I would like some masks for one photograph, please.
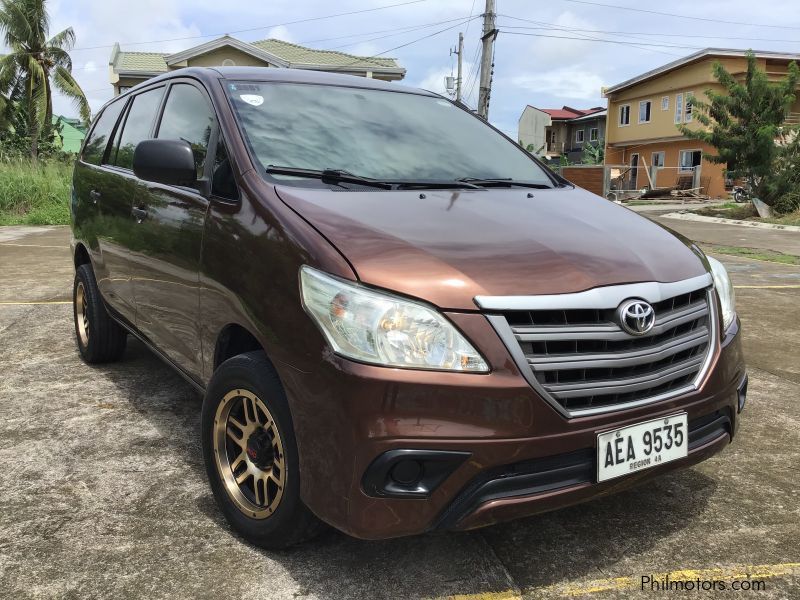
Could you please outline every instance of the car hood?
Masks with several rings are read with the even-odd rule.
[[[279,196],[339,249],[352,266],[360,281],[422,299],[444,309],[476,310],[474,296],[527,295],[570,293],[606,285],[647,281],[672,282],[706,273],[699,257],[679,238],[666,229],[633,212],[579,188],[532,190],[522,188],[445,191],[336,191],[285,186],[276,187]]]

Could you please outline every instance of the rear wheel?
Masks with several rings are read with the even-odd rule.
[[[291,417],[282,386],[272,366],[262,352],[251,352],[228,359],[219,367],[212,378],[203,403],[201,431],[205,464],[214,496],[226,519],[237,532],[253,544],[270,549],[285,548],[314,536],[322,525],[303,503],[299,493],[299,461]]]
[[[73,287],[73,303],[76,340],[82,358],[89,363],[113,362],[120,359],[124,352],[127,340],[127,332],[109,316],[99,291],[91,265],[84,264],[77,267]]]

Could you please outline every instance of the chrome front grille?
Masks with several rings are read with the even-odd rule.
[[[604,412],[655,401],[693,390],[707,369],[713,348],[715,317],[710,294],[711,277],[707,276],[669,284],[651,283],[603,287],[576,294],[521,297],[478,297],[475,302],[484,309],[528,381],[564,415],[575,416]],[[655,312],[655,325],[646,335],[638,336],[629,335],[618,323],[617,308],[622,302],[632,298],[648,300]]]

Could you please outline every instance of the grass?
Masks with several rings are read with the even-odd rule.
[[[69,206],[72,165],[58,162],[41,162],[37,164],[26,161],[0,163],[0,225],[49,225],[68,224],[70,219]]]
[[[719,206],[702,208],[690,211],[696,214],[706,216],[719,217],[731,219],[795,226],[800,226],[800,210],[778,217],[766,218],[762,218],[758,217],[755,207],[751,204],[727,203]]]
[[[800,256],[791,255],[769,250],[732,246],[725,246],[706,244],[702,245],[711,253],[743,257],[763,261],[791,265],[800,265]]]
[[[780,217],[760,219],[761,221],[776,224],[795,226],[800,226],[800,209],[791,213],[784,215]]]

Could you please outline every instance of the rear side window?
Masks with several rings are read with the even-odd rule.
[[[161,139],[169,139],[184,140],[192,146],[198,179],[203,177],[210,136],[215,124],[215,118],[211,108],[204,94],[197,88],[188,84],[176,84],[171,87],[166,102],[157,137]]]
[[[88,163],[96,165],[100,164],[103,158],[110,137],[120,114],[125,105],[125,101],[121,99],[107,106],[100,115],[95,126],[90,135],[85,145],[83,153],[83,160]]]
[[[139,142],[151,138],[151,133],[154,120],[165,89],[162,87],[139,94],[133,98],[131,107],[129,108],[119,140],[109,159],[109,163],[132,170],[134,151]]]

